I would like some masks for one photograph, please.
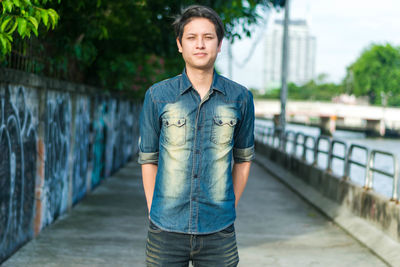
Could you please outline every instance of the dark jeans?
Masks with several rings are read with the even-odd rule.
[[[239,260],[236,242],[235,230],[233,224],[220,232],[204,235],[196,235],[168,232],[161,230],[150,221],[146,249],[146,263],[148,267],[159,266],[164,266],[173,267],[177,266],[182,267],[189,266],[189,261],[192,261],[194,267],[209,267],[216,266],[220,267],[227,266],[237,266]]]

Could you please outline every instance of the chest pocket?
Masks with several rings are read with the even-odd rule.
[[[235,118],[227,117],[214,117],[213,120],[211,135],[211,141],[215,143],[216,144],[226,144],[231,142],[237,121]]]
[[[177,146],[184,145],[186,141],[186,119],[184,118],[166,118],[162,120],[163,126],[163,136],[166,143]]]

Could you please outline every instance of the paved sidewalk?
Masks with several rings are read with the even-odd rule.
[[[236,226],[240,260],[239,266],[245,267],[270,266],[325,266],[364,266],[386,266],[383,262],[323,216],[257,165],[253,164],[248,184],[238,208]],[[66,216],[47,228],[35,239],[27,244],[1,266],[15,266],[144,266],[144,248],[147,230],[146,208],[139,167],[136,163],[132,162],[111,177],[79,204]]]

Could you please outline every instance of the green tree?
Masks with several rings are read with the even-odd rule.
[[[225,25],[227,38],[232,41],[244,35],[251,35],[251,26],[262,19],[259,14],[260,7],[270,8],[282,6],[285,1],[263,0],[230,0],[226,1],[214,0],[114,0],[88,0],[52,2],[41,0],[39,4],[45,4],[49,7],[48,11],[54,14],[52,10],[56,10],[60,17],[57,27],[52,31],[40,33],[38,39],[34,42],[39,44],[36,51],[41,51],[40,56],[44,58],[39,69],[42,75],[49,75],[77,82],[90,84],[110,89],[127,90],[138,97],[142,97],[146,88],[155,82],[177,74],[182,71],[184,63],[176,48],[175,38],[171,24],[181,9],[192,4],[203,4],[211,7],[219,13]],[[29,0],[3,0],[2,3],[6,1],[29,3]]]
[[[400,105],[400,47],[394,47],[389,44],[381,45],[373,44],[364,50],[360,57],[352,64],[347,69],[347,74],[344,83],[345,86],[350,93],[353,93],[357,96],[368,96],[371,104]]]
[[[48,31],[51,26],[52,30],[57,24],[59,17],[56,11],[50,8],[44,8],[44,5],[52,0],[0,0],[1,4],[0,11],[0,55],[4,55],[12,51],[13,34],[16,32],[20,38],[30,37],[32,33],[37,36],[38,36],[39,27],[42,23]]]
[[[303,85],[299,86],[291,82],[288,86],[289,95],[289,99],[298,100],[308,100],[315,101],[313,100],[324,101],[331,101],[334,96],[340,95],[343,91],[343,86],[333,83],[326,82],[322,80],[323,76],[318,76],[317,81],[311,80]]]
[[[344,90],[344,86],[340,84],[331,83],[326,81],[327,74],[321,74],[317,76],[316,80],[312,80],[302,85],[298,85],[294,83],[288,83],[288,98],[292,100],[327,101],[331,101],[333,97],[337,96],[345,92]],[[280,93],[280,88],[275,88],[277,89],[267,91],[263,96],[253,90],[255,92],[254,97],[257,98],[262,98],[279,99]]]
[[[91,84],[105,88],[128,90],[139,97],[143,96],[145,89],[154,82],[177,74],[183,70],[183,62],[176,48],[175,38],[171,24],[182,8],[195,3],[209,6],[215,9],[220,15],[225,25],[227,38],[234,40],[242,36],[251,34],[251,26],[262,19],[259,14],[260,7],[266,5],[264,0],[230,0],[226,1],[208,0],[159,0],[155,1],[137,0],[82,0],[78,2],[64,1],[60,4],[52,3],[52,7],[60,14],[60,20],[56,29],[40,37],[40,42],[54,66],[47,68],[62,71],[65,79]],[[267,1],[272,9],[273,1]]]

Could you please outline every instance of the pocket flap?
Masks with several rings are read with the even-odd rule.
[[[233,126],[236,125],[237,121],[235,118],[223,117],[214,117],[214,122],[218,125],[220,126],[225,125]]]
[[[169,127],[169,126],[173,125],[179,127],[183,126],[185,124],[186,120],[183,118],[167,118],[169,119],[164,119],[163,121],[165,126]]]

